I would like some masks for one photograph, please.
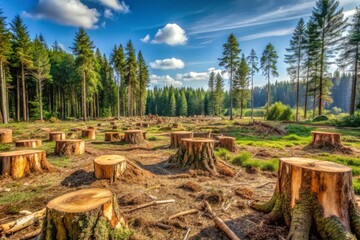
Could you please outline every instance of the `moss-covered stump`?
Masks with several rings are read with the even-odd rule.
[[[54,169],[48,162],[46,158],[46,152],[43,150],[20,150],[14,151],[4,152],[0,153],[0,175],[9,176],[16,179],[29,175],[33,173],[41,173],[45,171],[52,172]]]
[[[10,129],[0,129],[0,143],[11,143],[12,141],[12,130]]]
[[[112,142],[120,141],[124,140],[124,135],[123,133],[115,132],[105,132],[105,141]]]
[[[211,132],[194,132],[193,135],[194,138],[210,138]]]
[[[217,159],[214,153],[214,140],[201,138],[183,138],[179,148],[175,155],[169,157],[168,161],[169,165],[174,165],[186,169],[194,169],[206,171],[210,172],[213,175],[223,174],[224,175],[233,176],[234,174],[233,170],[227,166]]]
[[[338,133],[322,132],[316,131],[312,131],[312,141],[310,144],[311,147],[318,148],[324,148],[335,149],[341,147],[341,135]]]
[[[55,147],[55,151],[54,151],[56,155],[64,156],[79,155],[86,153],[85,152],[85,143],[83,140],[77,139],[68,139],[64,140],[57,140],[56,143]]]
[[[235,152],[236,150],[236,146],[235,141],[236,139],[232,137],[227,137],[223,136],[218,138],[219,142],[219,146],[222,148],[224,148],[232,152]]]
[[[66,137],[65,133],[63,132],[49,132],[49,140],[51,141],[64,140]]]
[[[94,160],[94,169],[95,177],[98,179],[109,179],[110,183],[114,183],[118,177],[124,173],[126,169],[127,164],[126,159],[124,156],[116,155],[105,155],[97,157]]]
[[[15,142],[15,146],[18,148],[36,148],[42,146],[42,140],[38,139],[27,139],[25,140],[19,140]]]
[[[320,235],[322,239],[355,239],[360,237],[360,210],[356,202],[352,186],[352,172],[351,168],[330,162],[301,158],[280,158],[276,189],[274,194],[270,201],[264,204],[252,204],[252,207],[257,210],[268,213],[267,218],[269,222],[284,221],[286,225],[290,227],[290,231],[287,239],[309,239],[311,230]]]
[[[46,205],[46,216],[44,222],[42,233],[40,239],[45,240],[67,240],[90,239],[98,240],[119,239],[127,239],[131,232],[128,228],[125,220],[120,213],[120,209],[118,205],[116,196],[108,189],[95,188],[80,190],[68,193],[52,200]]]
[[[172,132],[170,135],[170,148],[178,148],[180,145],[182,139],[187,138],[193,138],[193,132],[187,131],[178,131],[176,132]]]
[[[139,144],[145,141],[144,134],[145,133],[141,130],[127,130],[123,133],[125,133],[125,136],[124,141],[129,144]]]
[[[96,137],[96,130],[94,129],[85,129],[81,130],[81,136],[82,138],[86,138],[92,140],[94,140]]]

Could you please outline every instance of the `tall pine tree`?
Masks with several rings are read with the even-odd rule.
[[[255,73],[259,71],[258,64],[258,58],[254,49],[252,49],[249,56],[248,55],[247,60],[250,66],[251,84],[251,119],[253,119],[254,115],[254,92],[253,94],[254,88],[254,77]]]
[[[141,51],[139,51],[138,56],[138,71],[139,91],[139,112],[140,116],[143,116],[145,109],[144,105],[146,104],[145,99],[146,101],[146,90],[150,82],[149,73],[148,68],[146,64]]]
[[[126,66],[125,75],[128,93],[128,116],[134,116],[135,112],[135,99],[137,91],[138,91],[139,83],[137,76],[137,70],[138,66],[137,65],[136,54],[135,49],[130,39],[126,47]]]

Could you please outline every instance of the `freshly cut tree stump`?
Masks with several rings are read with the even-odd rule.
[[[310,229],[315,229],[322,239],[355,239],[360,237],[360,210],[357,204],[352,186],[352,169],[336,163],[302,158],[280,158],[276,189],[274,194],[270,201],[264,204],[253,204],[252,208],[268,213],[269,222],[284,220],[285,224],[291,228],[287,239],[309,239]]]
[[[235,142],[236,138],[223,136],[224,137],[220,137],[218,138],[219,140],[219,146],[222,148],[224,148],[232,152],[235,152],[236,150],[236,146]]]
[[[178,148],[180,145],[182,139],[185,138],[193,138],[193,132],[187,131],[178,131],[176,132],[172,132],[170,136],[170,148]]]
[[[124,218],[120,213],[120,209],[118,205],[116,196],[108,189],[95,188],[80,190],[68,193],[52,200],[46,205],[46,214],[40,240],[52,240],[54,239],[61,240],[92,239],[127,239],[131,233]]]
[[[115,132],[105,132],[105,141],[115,142],[116,141],[122,141],[124,139],[124,135],[123,133]]]
[[[149,128],[150,126],[150,124],[148,123],[141,123],[141,127],[145,128]]]
[[[83,140],[77,139],[68,139],[66,140],[57,140],[56,143],[55,150],[55,154],[62,156],[80,155],[85,153],[85,143]]]
[[[341,135],[338,133],[321,132],[317,131],[312,131],[312,141],[310,145],[315,148],[325,148],[334,149],[340,147],[341,147]]]
[[[131,144],[138,144],[144,142],[144,132],[141,130],[126,130],[125,133],[125,142]]]
[[[49,132],[49,140],[51,141],[64,140],[66,137],[65,133],[63,132]]]
[[[94,140],[96,137],[96,130],[92,129],[83,129],[81,133],[82,138],[87,138],[91,140]]]
[[[12,141],[12,130],[10,129],[0,129],[0,143],[11,143]]]
[[[209,139],[195,138],[183,138],[176,154],[170,157],[168,161],[169,165],[176,165],[182,168],[187,169],[194,169],[206,171],[210,172],[212,175],[225,174],[223,175],[233,176],[234,174],[233,170],[227,166],[217,159],[214,153],[214,140]]]
[[[113,125],[112,128],[113,130],[117,130],[119,127],[117,125]]]
[[[42,140],[38,139],[29,139],[25,140],[19,140],[15,142],[15,146],[17,147],[28,148],[36,148],[42,146]]]
[[[125,158],[124,156],[116,155],[104,155],[102,156],[96,157],[94,160],[94,169],[95,177],[98,179],[110,179],[111,184],[115,182],[117,178],[125,172],[127,163]]]
[[[211,132],[194,132],[193,135],[194,138],[210,138],[210,136]]]
[[[23,177],[31,174],[32,173],[40,173],[46,171],[52,172],[54,169],[48,162],[46,158],[46,152],[43,150],[20,150],[14,151],[4,152],[0,153],[0,175],[10,176],[15,179]]]

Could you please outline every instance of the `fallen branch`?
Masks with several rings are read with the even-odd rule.
[[[172,228],[172,226],[165,224],[157,222],[155,225],[156,226],[162,229],[167,230],[168,230]]]
[[[183,240],[187,240],[188,239],[191,228],[188,228],[185,236]]]
[[[0,225],[0,233],[11,234],[27,227],[31,225],[39,220],[44,219],[46,209],[44,208],[40,210],[29,215],[27,215],[16,220],[11,222]]]
[[[268,182],[266,183],[256,187],[257,188],[261,188],[266,186],[270,184],[276,184],[276,182]]]
[[[20,240],[24,240],[31,239],[41,234],[42,228],[40,228],[36,229],[36,230],[26,234],[20,237]]]
[[[170,216],[168,219],[169,220],[182,216],[191,214],[199,212],[198,211],[198,209],[191,209],[189,210],[183,211],[176,214]]]
[[[154,201],[139,205],[131,209],[126,210],[123,212],[130,212],[140,209],[145,208],[151,206],[162,204],[171,203],[175,202],[175,199],[170,199],[168,200],[164,200]]]

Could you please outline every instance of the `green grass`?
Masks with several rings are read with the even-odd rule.
[[[68,157],[54,156],[52,156],[47,159],[51,164],[52,164],[57,167],[66,167],[70,165],[72,161],[72,159]]]
[[[216,151],[215,150],[215,155],[218,157],[222,158],[223,160],[228,161],[232,158],[231,154],[227,149],[221,148],[219,149]]]
[[[0,196],[0,205],[4,204],[10,204],[15,205],[28,200],[36,196],[37,194],[37,192],[28,192],[20,191],[18,192],[14,191],[12,192],[6,192],[1,195]]]
[[[238,155],[234,157],[231,161],[232,164],[238,165],[244,167],[254,167],[259,169],[263,171],[277,171],[278,169],[278,163],[279,159],[274,158],[274,159],[267,160],[252,158],[252,156],[249,152],[243,151]]]

